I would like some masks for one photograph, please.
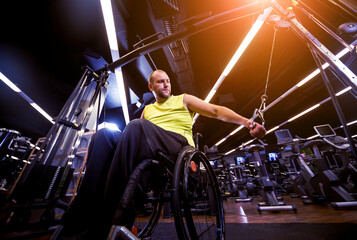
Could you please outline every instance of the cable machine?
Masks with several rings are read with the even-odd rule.
[[[23,169],[10,192],[7,203],[2,208],[0,212],[2,217],[4,227],[19,229],[26,226],[32,217],[32,213],[34,209],[45,209],[39,220],[40,223],[53,222],[55,219],[56,209],[66,209],[69,203],[64,200],[65,195],[74,171],[72,165],[84,133],[91,130],[95,130],[97,124],[97,120],[103,105],[106,93],[106,85],[109,74],[106,70],[99,75],[88,67],[85,67],[84,72],[79,82],[59,114],[54,124],[41,144],[36,154]]]

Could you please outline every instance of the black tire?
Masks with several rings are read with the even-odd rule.
[[[124,192],[122,199],[117,210],[118,222],[123,223],[132,230],[135,235],[139,238],[145,238],[151,236],[159,220],[163,204],[163,196],[165,185],[163,181],[157,182],[157,179],[153,179],[152,175],[158,175],[151,172],[162,171],[157,161],[151,160],[146,160],[139,164],[132,174]],[[130,218],[135,214],[135,220]],[[162,179],[163,174],[159,175]]]
[[[194,149],[193,147],[187,146],[181,150],[175,166],[173,183],[175,188],[173,203],[173,208],[174,212],[176,229],[179,239],[224,239],[225,231],[223,207],[216,177],[213,169],[205,155],[201,152]]]

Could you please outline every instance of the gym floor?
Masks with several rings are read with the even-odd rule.
[[[287,194],[280,201],[284,202],[288,205],[295,205],[298,212],[290,211],[278,211],[280,212],[264,211],[258,213],[257,209],[258,203],[263,200],[259,197],[254,197],[251,202],[236,202],[234,198],[228,198],[223,200],[223,204],[225,212],[225,220],[227,228],[226,233],[227,239],[236,239],[236,234],[232,233],[237,229],[242,232],[242,229],[246,229],[247,233],[240,238],[252,240],[257,239],[271,239],[277,237],[281,239],[307,239],[311,240],[332,239],[355,239],[350,237],[333,236],[334,231],[329,229],[339,226],[335,224],[341,224],[346,227],[335,234],[345,233],[347,228],[350,232],[352,227],[354,229],[357,223],[357,208],[348,208],[335,210],[329,203],[321,204],[304,204],[300,198],[292,198]],[[311,225],[315,232],[315,235],[311,234],[311,228],[307,229],[307,225],[303,225],[302,229],[297,230],[286,223],[295,223],[316,224]],[[16,239],[39,240],[50,240],[51,234],[45,235],[21,238],[19,234]],[[173,216],[168,219],[160,218],[160,222],[165,223],[174,223]],[[269,231],[263,229],[263,224],[286,224],[280,225],[268,225]],[[300,231],[299,235],[289,234],[292,228],[296,232]],[[167,234],[165,237],[159,239],[176,239],[175,237],[171,238]],[[171,234],[175,236],[173,227]],[[352,230],[353,234],[357,233],[355,230]],[[320,225],[322,224],[331,224],[329,225]]]
[[[239,203],[235,202],[235,198],[228,198],[223,200],[223,204],[225,213],[225,222],[228,223],[357,223],[357,208],[348,208],[335,210],[329,203],[319,204],[304,204],[300,198],[292,198],[288,195],[285,195],[281,201],[285,202],[288,205],[295,205],[297,209],[297,212],[291,211],[281,211],[277,212],[269,211],[263,211],[259,214],[257,210],[258,203],[263,200],[259,197],[254,197],[252,202],[243,202]],[[160,218],[160,222],[173,222],[173,216],[169,219]]]
[[[300,198],[292,198],[288,195],[283,197],[282,201],[289,205],[295,205],[297,209],[296,214],[292,211],[282,211],[278,212],[262,211],[262,213],[258,213],[257,208],[258,203],[261,201],[261,198],[253,198],[253,202],[236,203],[234,198],[229,198],[223,201],[225,212],[225,222],[228,223],[357,223],[357,208],[340,209],[336,210],[329,204],[304,204]]]

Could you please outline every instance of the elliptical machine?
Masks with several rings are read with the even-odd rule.
[[[254,199],[249,195],[253,192],[248,190],[250,189],[254,188],[254,184],[250,179],[249,175],[251,175],[250,169],[249,171],[246,166],[245,157],[239,156],[238,155],[235,159],[235,166],[232,167],[236,178],[235,181],[237,188],[238,194],[235,200],[235,202],[250,202]]]
[[[263,211],[291,211],[297,212],[296,206],[292,205],[286,205],[285,202],[279,202],[275,194],[274,189],[274,185],[270,179],[268,175],[267,170],[265,166],[262,161],[261,157],[260,152],[264,151],[265,156],[265,149],[264,145],[258,144],[252,144],[244,147],[245,152],[251,153],[251,159],[249,159],[249,163],[254,163],[258,173],[258,180],[261,187],[261,195],[264,201],[258,204],[257,209],[258,213],[261,213]]]
[[[320,171],[311,177],[310,181],[313,186],[315,190],[325,197],[335,209],[339,208],[348,207],[357,207],[357,200],[343,187],[340,179],[336,173],[327,166],[324,157],[325,152],[321,155],[320,151],[319,146],[326,146],[332,147],[338,150],[340,159],[342,163],[340,170],[345,170],[349,168],[353,171],[357,171],[351,164],[349,160],[348,151],[350,147],[349,143],[343,138],[339,136],[336,136],[336,134],[329,124],[314,126],[314,128],[317,133],[323,139],[310,140],[304,144],[304,148],[312,147],[315,157],[315,161],[322,163],[318,165]]]

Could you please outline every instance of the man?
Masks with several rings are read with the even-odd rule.
[[[158,112],[157,111],[150,115],[146,114],[146,109],[158,108],[172,97],[171,92],[171,84],[168,76],[163,70],[156,70],[150,74],[148,87],[153,93],[156,99],[156,103],[150,105],[145,108],[142,117],[168,130],[180,133],[187,138],[187,136],[184,131],[189,131],[191,134],[191,138],[188,139],[189,143],[192,143],[192,124],[182,127],[181,131],[175,127],[169,126],[170,124],[163,120],[168,118],[174,122],[182,120],[177,118],[170,119],[167,115],[172,113],[172,110],[168,111],[164,111],[167,109],[161,109],[161,115],[157,116]],[[250,120],[241,116],[227,108],[208,103],[207,103],[196,97],[188,94],[182,94],[183,106],[187,111],[186,115],[181,112],[177,114],[186,117],[193,116],[193,113],[198,113],[205,116],[215,118],[227,122],[243,125],[250,130],[250,134],[255,137],[260,138],[265,135],[265,129],[259,124],[251,122]],[[190,120],[186,120],[192,123],[192,119]],[[176,107],[182,107],[180,104]],[[175,126],[175,123],[171,124]],[[178,122],[176,125],[180,125]]]
[[[86,188],[82,184],[77,196],[82,201],[75,201],[66,215],[64,219],[64,225],[71,225],[70,222],[74,223],[80,221],[77,217],[80,212],[87,217],[82,222],[86,227],[94,232],[86,235],[85,239],[99,239],[104,238],[109,231],[115,210],[124,190],[130,175],[138,164],[142,161],[149,158],[155,158],[155,154],[160,151],[174,159],[176,158],[181,148],[189,144],[194,146],[192,135],[192,121],[194,113],[245,126],[250,130],[250,134],[254,137],[260,138],[265,135],[265,131],[264,127],[257,123],[253,124],[253,122],[225,107],[219,106],[205,102],[189,94],[184,94],[177,96],[171,95],[171,84],[168,76],[163,70],[156,70],[150,74],[148,86],[150,90],[155,95],[156,102],[145,107],[140,119],[135,119],[128,124],[122,133],[117,133],[118,136],[111,139],[118,139],[113,159],[99,159],[91,160],[88,165],[86,171],[95,172],[96,169],[105,169],[106,173],[100,172],[96,174],[108,177],[105,179],[101,178],[105,183],[97,183],[97,186],[106,186],[104,194],[98,191],[102,199],[90,204],[83,202],[88,194],[84,194],[81,190]],[[83,212],[87,212],[84,206],[91,206],[91,216]],[[83,184],[89,176],[86,174],[83,180]],[[88,192],[94,193],[93,188]],[[99,165],[104,165],[108,167],[99,167]],[[96,140],[97,144],[100,140]],[[100,163],[95,165],[95,162]],[[76,212],[76,214],[70,214]]]

